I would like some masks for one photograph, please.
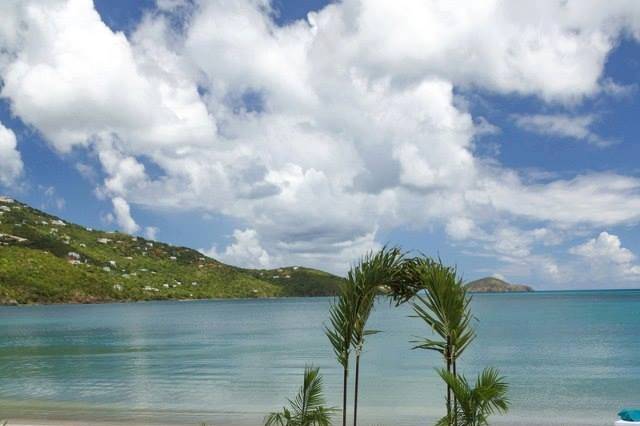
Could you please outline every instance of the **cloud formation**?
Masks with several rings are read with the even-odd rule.
[[[258,239],[256,231],[252,229],[246,229],[244,230],[235,230],[233,234],[233,242],[222,252],[218,252],[215,246],[208,250],[200,250],[204,253],[211,257],[225,261],[231,264],[241,265],[245,265],[256,268],[268,268],[273,267],[269,254],[262,248]]]
[[[586,261],[583,267],[593,275],[590,279],[596,281],[602,281],[606,285],[614,285],[619,280],[626,280],[637,281],[640,277],[640,266],[635,263],[636,259],[636,255],[628,249],[622,246],[619,236],[603,231],[595,238],[589,240],[582,244],[573,247],[568,251],[572,254],[581,257]]]
[[[140,228],[138,224],[134,220],[131,215],[130,211],[130,207],[128,203],[121,197],[116,197],[112,199],[114,215],[115,220],[121,229],[126,232],[131,234],[135,234]]]
[[[591,128],[597,120],[596,116],[592,114],[572,116],[566,114],[544,115],[539,113],[534,115],[515,115],[514,118],[517,125],[525,130],[549,136],[555,136],[585,141],[591,144],[601,147],[605,147],[614,143],[597,135]]]
[[[23,163],[20,154],[17,149],[17,144],[16,137],[13,131],[7,128],[0,122],[0,185],[9,186],[15,183],[18,178],[22,175],[23,169]]]
[[[623,34],[640,35],[640,3],[627,1],[469,2],[408,1],[401,9],[392,2],[344,0],[285,26],[277,26],[267,0],[160,2],[161,10],[147,15],[129,38],[105,25],[89,0],[54,0],[47,2],[11,1],[0,4],[0,60],[1,96],[9,101],[13,113],[38,130],[59,153],[83,149],[94,155],[105,176],[98,189],[99,195],[112,199],[117,222],[125,232],[139,231],[128,204],[212,212],[232,217],[243,223],[228,248],[211,252],[241,265],[271,265],[303,263],[342,272],[351,259],[379,245],[378,232],[397,228],[443,226],[453,241],[467,240],[510,259],[534,258],[536,244],[544,244],[546,232],[556,235],[574,228],[632,223],[640,220],[640,179],[615,173],[585,174],[550,182],[530,183],[517,172],[476,154],[475,142],[490,126],[483,117],[473,117],[456,89],[479,90],[497,94],[533,96],[548,104],[568,105],[609,90],[615,83],[602,78],[604,61]],[[566,117],[558,125],[555,117],[554,134],[590,140],[592,122]],[[551,117],[521,118],[536,131]]]

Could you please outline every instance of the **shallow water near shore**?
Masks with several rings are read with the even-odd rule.
[[[0,308],[0,418],[180,424],[259,425],[266,413],[280,408],[299,388],[305,363],[321,367],[330,404],[340,404],[341,373],[322,328],[328,314],[329,298],[289,299],[170,302],[94,305],[67,305]],[[511,385],[512,408],[509,415],[494,417],[493,425],[611,425],[621,407],[640,406],[640,291],[601,291],[597,292],[542,292],[526,294],[477,294],[472,301],[478,338],[459,364],[462,371],[472,376],[484,366],[498,367]],[[370,337],[362,360],[360,412],[361,425],[415,425],[432,423],[443,413],[443,388],[433,369],[441,365],[437,354],[410,349],[410,339],[429,333],[407,307],[394,308],[380,301],[369,325],[384,332]]]

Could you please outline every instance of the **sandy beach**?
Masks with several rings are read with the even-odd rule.
[[[120,421],[115,422],[111,421],[85,420],[70,420],[42,419],[8,419],[7,422],[7,426],[84,426],[88,425],[97,426],[145,426],[156,425],[161,426],[176,425],[176,422],[168,423],[159,423],[155,421],[151,422],[127,421],[128,422]]]
[[[9,419],[7,422],[7,426],[89,426],[87,425],[96,426],[148,426],[155,425],[160,426],[179,425],[175,422],[167,423],[160,423],[156,421],[151,422],[137,421],[120,421],[116,422],[110,421],[86,420],[51,420],[47,419],[43,420],[27,419]],[[230,426],[234,423],[205,423],[209,426]],[[201,423],[188,423],[192,425]]]

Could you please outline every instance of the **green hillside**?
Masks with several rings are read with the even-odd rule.
[[[8,198],[0,197],[0,303],[8,304],[39,303],[82,303],[174,299],[242,298],[334,295],[341,278],[328,273],[308,268],[292,267],[270,270],[252,270],[229,266],[189,248],[173,246],[122,233],[98,231],[73,224]]]
[[[494,277],[486,277],[470,282],[465,285],[470,292],[485,293],[521,292],[530,292],[535,291],[531,287],[519,284],[511,284]]]

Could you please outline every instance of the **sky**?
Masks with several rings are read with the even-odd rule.
[[[193,248],[233,265],[264,268],[292,265],[311,266],[343,274],[360,255],[388,244],[438,257],[457,267],[467,280],[491,275],[543,289],[640,287],[640,145],[637,140],[640,131],[640,2],[628,0],[496,1],[395,1],[188,0],[7,0],[0,2],[0,192],[71,221],[96,228],[113,229]]]

